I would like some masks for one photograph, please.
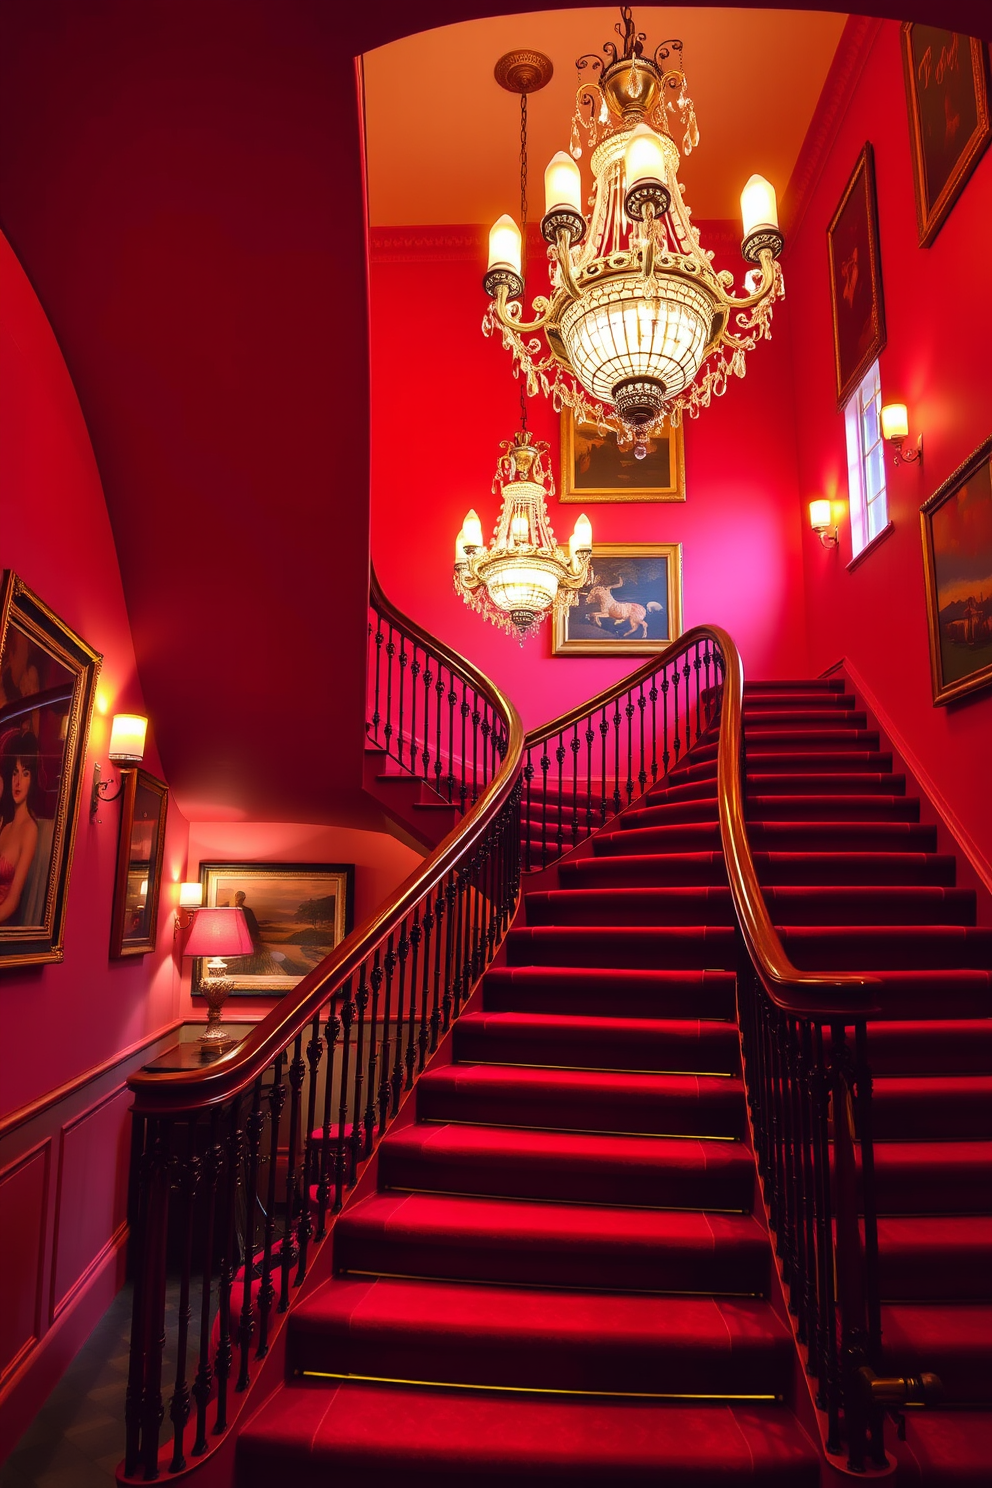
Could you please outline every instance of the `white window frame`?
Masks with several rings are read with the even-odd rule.
[[[851,395],[844,409],[848,462],[849,501],[853,557],[857,557],[888,525],[887,493],[885,471],[885,451],[881,425],[881,395],[879,365],[876,359]]]

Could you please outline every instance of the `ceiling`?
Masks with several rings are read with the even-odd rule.
[[[549,86],[529,99],[530,216],[536,220],[543,209],[543,168],[556,150],[567,149],[576,89],[575,58],[616,38],[617,7],[551,11],[463,22],[410,36],[364,54],[370,218],[373,226],[491,222],[503,212],[519,213],[518,151],[519,100],[494,82],[493,64],[507,50],[532,47],[551,57],[555,70]],[[683,39],[686,77],[698,116],[701,144],[680,169],[689,204],[698,219],[737,218],[741,186],[755,170],[774,182],[781,202],[847,17],[824,12],[636,7],[633,19],[647,37],[646,54],[667,37]]]

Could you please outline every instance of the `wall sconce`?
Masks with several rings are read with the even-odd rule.
[[[907,450],[904,446],[908,436],[908,413],[906,404],[890,404],[882,407],[881,413],[882,435],[893,446],[894,452],[893,464],[898,465],[902,463],[923,463],[923,437],[920,433],[915,449]]]
[[[821,544],[825,547],[836,547],[839,541],[838,529],[832,518],[832,508],[830,500],[825,498],[819,498],[809,502],[809,517],[811,529],[819,536]]]
[[[193,922],[194,912],[201,907],[203,890],[201,882],[182,882],[180,886],[179,903],[174,929],[174,939],[178,934],[179,930],[188,928]]]
[[[111,762],[121,765],[139,764],[143,758],[147,726],[147,718],[135,715],[120,714],[113,717],[108,755]],[[98,762],[94,764],[94,775],[90,806],[91,819],[95,817],[101,803],[108,803],[117,799],[122,793],[127,770],[120,769],[116,790],[109,794],[114,781],[101,781],[101,766]]]

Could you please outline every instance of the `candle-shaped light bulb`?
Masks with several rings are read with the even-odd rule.
[[[489,239],[489,271],[497,268],[510,270],[519,277],[521,276],[521,230],[511,216],[504,214],[491,227]]]
[[[458,534],[455,540],[455,564],[460,565],[467,563],[467,554],[465,548],[465,535],[463,529]]]
[[[664,148],[658,134],[642,121],[631,131],[625,151],[625,184],[628,191],[637,183],[645,181],[665,182],[665,163]]]
[[[584,551],[591,550],[592,544],[592,531],[591,522],[583,512],[576,520],[573,534],[577,551]]]
[[[525,543],[529,542],[530,531],[528,517],[525,515],[518,514],[511,519],[511,533],[514,540],[519,543]]]
[[[573,159],[564,151],[558,151],[552,158],[545,171],[545,189],[546,215],[560,208],[566,208],[581,215],[581,178],[579,168]]]
[[[483,536],[480,518],[474,509],[470,509],[463,522],[462,535],[463,544],[467,548],[479,548],[483,546]]]
[[[757,174],[752,174],[740,195],[743,231],[745,238],[758,229],[765,227],[778,230],[778,215],[775,189],[766,179]]]

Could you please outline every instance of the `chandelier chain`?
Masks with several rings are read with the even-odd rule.
[[[526,266],[527,195],[528,177],[527,129],[528,127],[527,92],[521,92],[520,97],[520,205],[521,249],[524,266]],[[519,389],[521,420],[521,430],[526,431],[528,427],[526,400],[526,378],[521,375]]]

